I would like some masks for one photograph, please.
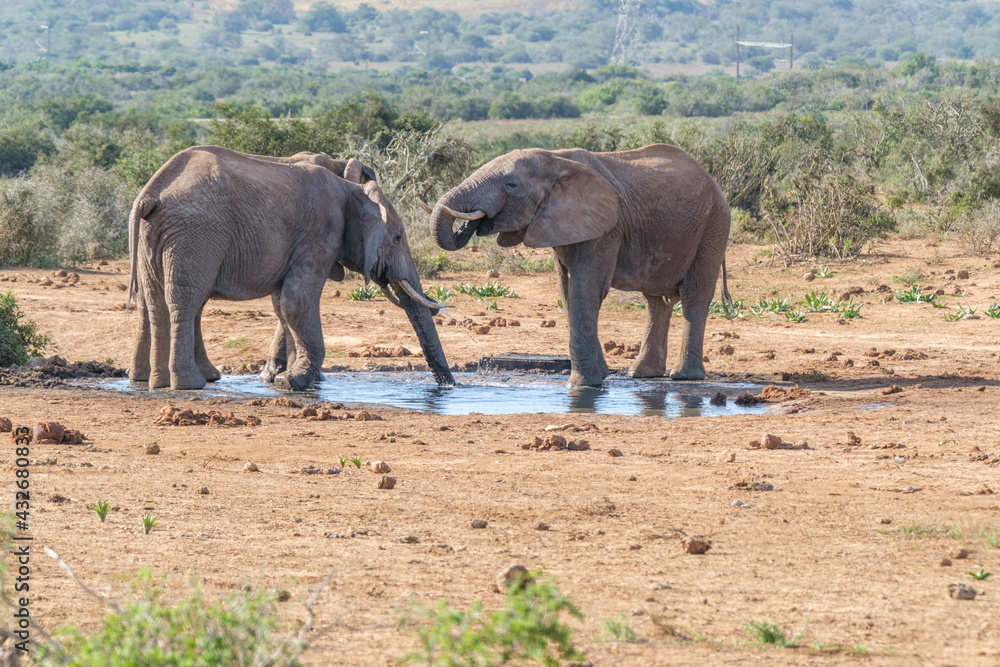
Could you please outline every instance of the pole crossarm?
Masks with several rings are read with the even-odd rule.
[[[790,43],[764,42],[737,41],[737,44],[744,46],[771,48],[790,48],[794,45]]]

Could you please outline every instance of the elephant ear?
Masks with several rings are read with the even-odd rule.
[[[591,167],[569,159],[552,156],[551,161],[555,176],[550,192],[529,224],[523,240],[524,245],[531,247],[550,247],[574,244],[593,239],[605,234],[616,224],[620,207],[620,199],[617,191],[608,180]]]
[[[377,262],[386,232],[386,224],[381,212],[381,208],[367,197],[361,188],[351,187],[345,218],[344,243],[342,264],[362,274],[367,284],[371,277],[372,270]]]
[[[350,182],[358,184],[362,184],[363,169],[363,165],[359,160],[352,158],[347,163],[344,169],[344,179]]]

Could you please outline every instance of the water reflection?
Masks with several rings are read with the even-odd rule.
[[[709,398],[719,390],[732,397],[761,387],[746,383],[673,382],[669,380],[609,378],[603,388],[567,387],[565,376],[545,376],[512,374],[496,375],[456,373],[457,387],[441,389],[424,373],[349,373],[328,373],[323,381],[313,391],[297,394],[302,400],[384,405],[432,413],[455,415],[478,413],[490,415],[521,413],[589,413],[658,416],[670,418],[764,413],[765,407],[738,407],[731,401],[725,406],[711,406]],[[166,399],[190,398],[196,395],[273,397],[285,395],[260,382],[256,376],[226,376],[198,392],[174,392],[158,389],[156,393]],[[133,385],[126,378],[103,381],[87,381],[80,384],[118,391],[149,391],[144,384]]]

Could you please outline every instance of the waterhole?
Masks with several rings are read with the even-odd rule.
[[[256,375],[228,375],[198,391],[173,392],[168,390],[152,390],[166,399],[182,399],[197,396],[264,397],[291,396],[309,400],[388,406],[424,412],[452,415],[478,414],[493,415],[520,413],[587,413],[656,416],[672,418],[764,413],[766,408],[759,406],[738,406],[732,400],[750,389],[759,393],[761,386],[749,383],[677,382],[666,379],[646,379],[608,378],[602,388],[567,388],[565,376],[539,375],[454,373],[457,387],[440,389],[426,372],[344,372],[325,374],[325,379],[311,391],[292,394],[277,391],[270,385],[262,383]],[[132,383],[126,379],[87,381],[82,384],[123,392],[150,392],[144,383]],[[714,405],[709,401],[720,391],[729,398],[726,405]]]

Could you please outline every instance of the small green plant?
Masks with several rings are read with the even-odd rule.
[[[787,321],[793,323],[803,323],[808,321],[808,317],[803,312],[796,310],[790,310],[784,313]]]
[[[149,534],[155,526],[157,522],[157,519],[151,515],[145,515],[142,519],[142,523],[144,530],[144,534]]]
[[[377,297],[385,296],[382,291],[376,284],[369,284],[367,285],[360,285],[354,289],[349,294],[349,300],[354,301],[369,301]]]
[[[860,312],[864,304],[855,304],[852,296],[848,302],[841,302],[837,304],[841,318],[846,319],[854,319],[862,317]]]
[[[672,316],[677,317],[683,317],[683,306],[682,302],[678,301],[678,302],[674,303],[672,309]]]
[[[224,345],[225,348],[230,348],[245,347],[248,343],[248,339],[244,337],[228,340]]]
[[[744,308],[744,300],[733,300],[718,302],[713,300],[710,304],[709,313],[723,316],[730,320],[743,318],[742,311]]]
[[[557,308],[558,312],[564,312],[564,307],[563,302],[560,298],[556,303]]]
[[[111,505],[105,500],[99,500],[94,504],[89,507],[98,515],[101,522],[104,523]]]
[[[638,638],[636,633],[629,623],[628,619],[624,614],[620,614],[617,618],[613,617],[605,620],[603,625],[605,634],[616,640],[631,643],[637,641]]]
[[[346,463],[350,460],[348,457],[342,456],[340,457],[339,458],[339,464],[342,469],[346,467]]]
[[[362,468],[362,456],[358,455],[347,459],[352,463],[358,468]]]
[[[180,450],[180,454],[183,456],[186,456],[187,454],[186,450]]]
[[[105,358],[104,363],[109,366],[114,366],[115,361],[114,358],[109,357]]]
[[[833,312],[837,310],[837,306],[833,299],[827,291],[823,291],[818,294],[814,291],[804,296],[805,311],[816,313],[821,312]]]
[[[921,286],[913,283],[908,290],[895,290],[895,299],[901,303],[935,303],[937,295],[933,293],[923,294]]]
[[[796,634],[789,638],[778,624],[773,622],[761,621],[751,621],[744,624],[742,630],[761,647],[771,647],[779,649],[797,647],[802,636],[808,624],[808,616],[802,627]]]
[[[984,581],[990,577],[993,574],[984,570],[986,569],[981,568],[978,572],[969,572],[969,575],[974,579],[978,581]]]
[[[952,322],[962,320],[967,318],[975,313],[977,309],[959,305],[956,313],[945,313],[942,317],[943,320]]]
[[[783,313],[790,310],[787,297],[784,300],[772,299],[771,300],[761,297],[756,305],[751,305],[749,308],[753,315],[759,317],[767,313]]]
[[[925,276],[923,272],[917,268],[911,268],[902,274],[897,276],[893,277],[893,282],[912,286],[916,285],[919,281],[923,280]]]
[[[467,283],[461,284],[455,288],[458,292],[479,300],[483,300],[487,298],[518,298],[518,296],[509,286],[505,286],[499,281],[495,281],[477,286]]]
[[[453,608],[441,599],[435,609],[412,604],[409,612],[401,620],[400,627],[415,627],[414,636],[420,647],[405,658],[406,662],[440,666],[524,664],[528,663],[554,666],[570,662],[583,662],[586,656],[573,645],[572,630],[560,620],[564,614],[581,620],[582,613],[553,583],[545,581],[535,582],[541,573],[533,572],[528,577],[520,576],[508,586],[503,607],[495,612],[485,612],[480,601],[474,601],[468,610]]]
[[[40,356],[42,352],[51,342],[51,337],[37,333],[37,325],[33,322],[25,319],[24,314],[18,306],[16,298],[12,290],[0,294],[0,367],[26,364],[30,357]]]
[[[829,278],[836,274],[830,270],[828,266],[824,266],[818,269],[814,269],[813,272],[816,277],[823,278]]]
[[[493,299],[492,303],[488,306],[487,305],[486,310],[501,311],[503,310],[503,308],[499,306],[498,307],[497,299]]]
[[[425,290],[425,294],[436,301],[443,304],[447,302],[453,294],[447,286],[432,286],[434,287],[429,287]]]
[[[1000,304],[993,302],[984,312],[984,314],[992,319],[996,319],[1000,318]]]

